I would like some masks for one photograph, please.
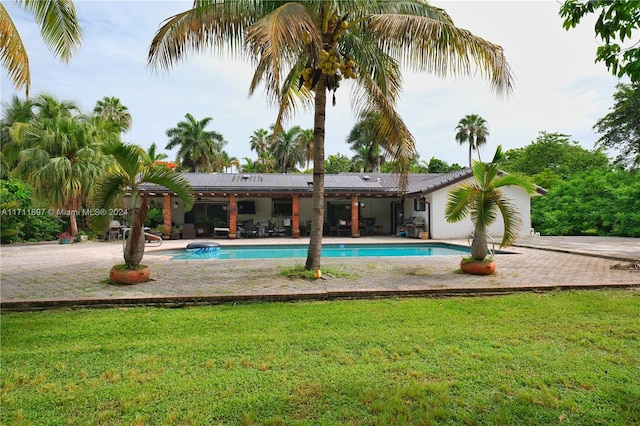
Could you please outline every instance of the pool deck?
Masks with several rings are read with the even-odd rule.
[[[496,255],[497,272],[490,276],[473,276],[459,273],[459,256],[402,257],[398,258],[323,258],[323,279],[316,280],[290,279],[277,275],[282,268],[302,264],[304,259],[172,261],[169,256],[159,255],[158,251],[185,247],[190,240],[164,241],[161,247],[148,247],[143,262],[152,267],[152,281],[132,286],[119,286],[108,283],[108,272],[111,266],[122,261],[122,242],[85,242],[66,245],[54,243],[7,245],[0,247],[0,305],[3,311],[82,307],[131,306],[136,305],[175,306],[263,301],[324,300],[346,298],[405,297],[440,297],[564,289],[629,288],[640,290],[640,270],[630,267],[640,262],[640,239],[604,237],[526,237],[518,240],[514,246],[507,249],[511,254]],[[323,243],[368,243],[381,244],[426,242],[421,240],[391,237],[342,238],[328,237],[323,239]],[[308,244],[308,237],[299,239],[277,238],[238,240],[216,239],[222,245],[271,244]],[[348,273],[343,277],[334,276],[326,271],[342,271]],[[465,245],[466,241],[428,241]]]

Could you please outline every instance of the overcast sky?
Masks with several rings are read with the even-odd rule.
[[[482,78],[443,80],[432,75],[405,73],[404,90],[398,109],[415,138],[421,159],[427,161],[434,156],[451,164],[467,165],[468,147],[459,147],[454,138],[454,130],[459,120],[467,114],[480,114],[488,123],[490,133],[486,147],[481,151],[484,159],[490,158],[500,143],[505,150],[524,146],[536,139],[539,131],[565,133],[590,150],[599,136],[591,130],[596,121],[608,113],[617,81],[601,63],[594,64],[597,43],[593,29],[594,17],[590,17],[573,30],[565,31],[558,13],[560,1],[432,1],[448,12],[456,25],[503,47],[516,79],[514,92],[508,100],[496,98]],[[106,96],[116,96],[130,110],[134,125],[123,139],[147,148],[153,141],[172,158],[176,154],[162,149],[168,141],[165,133],[190,113],[197,119],[213,117],[210,128],[223,134],[228,143],[225,150],[239,159],[257,157],[249,148],[249,139],[254,130],[269,127],[275,120],[276,110],[269,107],[261,90],[249,99],[248,89],[252,72],[248,63],[232,61],[210,54],[194,55],[167,73],[155,74],[146,67],[147,50],[154,34],[163,20],[190,7],[192,1],[99,1],[75,0],[76,8],[84,33],[83,45],[68,65],[58,62],[46,48],[31,17],[11,3],[3,2],[22,36],[30,58],[32,83],[31,96],[47,91],[59,98],[77,102],[85,113],[91,112],[96,102]],[[326,155],[341,153],[349,157],[353,155],[345,140],[355,121],[351,106],[349,85],[345,84],[337,92],[337,107],[327,106]],[[304,112],[288,122],[286,127],[312,128],[312,115]],[[16,92],[2,69],[1,100],[6,103]]]

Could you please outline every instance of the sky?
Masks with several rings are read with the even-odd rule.
[[[506,99],[497,97],[481,76],[442,79],[430,74],[405,71],[403,89],[397,108],[415,139],[420,159],[428,162],[432,157],[465,166],[468,161],[468,146],[461,146],[454,140],[455,128],[461,118],[469,114],[478,114],[488,122],[489,138],[480,153],[485,160],[491,158],[498,144],[506,150],[525,146],[536,140],[540,131],[564,133],[587,149],[592,149],[599,136],[593,129],[594,123],[608,113],[618,80],[608,72],[604,64],[594,62],[598,41],[593,30],[594,16],[585,17],[579,26],[569,31],[564,30],[559,13],[560,1],[440,1],[431,3],[446,10],[457,26],[501,46],[515,77],[514,92]],[[199,120],[209,116],[213,119],[208,129],[220,132],[228,143],[224,150],[244,163],[244,157],[257,158],[249,147],[249,140],[255,129],[269,129],[278,111],[268,103],[261,88],[249,98],[249,86],[252,74],[250,63],[230,59],[211,52],[191,55],[168,72],[155,72],[147,67],[146,60],[150,42],[163,20],[190,7],[192,1],[100,1],[76,0],[75,5],[84,34],[82,46],[68,64],[61,63],[47,49],[31,16],[11,2],[3,2],[18,29],[29,54],[32,80],[31,97],[43,92],[76,102],[84,113],[90,113],[98,100],[106,96],[119,98],[132,115],[133,125],[123,140],[148,148],[153,142],[173,160],[176,150],[164,150],[168,141],[166,130],[174,127],[189,113]],[[349,84],[343,84],[336,94],[337,106],[327,105],[325,154],[354,155],[345,141],[357,118],[353,113]],[[24,90],[16,92],[2,68],[0,100],[5,104],[16,94],[24,99]],[[313,128],[312,112],[302,110],[284,125]]]

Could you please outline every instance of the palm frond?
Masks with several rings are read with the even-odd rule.
[[[468,216],[472,207],[472,203],[471,201],[475,191],[475,188],[470,184],[466,183],[453,189],[448,193],[448,197],[445,209],[445,218],[447,222],[452,223],[458,222]]]
[[[138,178],[138,184],[145,183],[152,183],[166,188],[177,194],[177,196],[183,200],[185,207],[185,211],[190,210],[194,202],[193,190],[185,178],[180,174],[163,166],[157,165],[153,165],[142,172]]]
[[[318,28],[306,7],[299,3],[291,2],[280,7],[271,13],[261,18],[248,28],[245,43],[248,49],[258,64],[256,74],[251,88],[255,88],[257,76],[264,84],[267,95],[279,100],[282,81],[283,69],[288,66],[294,66],[298,61],[300,56],[306,52],[306,47],[303,42],[303,35],[305,31],[316,37],[316,45],[320,44]]]
[[[104,151],[106,155],[111,155],[122,170],[124,175],[128,176],[130,180],[133,180],[140,171],[143,161],[145,153],[143,149],[138,146],[125,144],[121,142],[116,142],[105,147]]]
[[[516,239],[522,222],[521,218],[515,206],[505,197],[502,196],[497,199],[495,204],[500,211],[503,219],[504,227],[504,232],[500,247],[510,246]]]
[[[501,187],[513,185],[514,186],[519,186],[530,194],[535,193],[535,185],[528,180],[528,178],[514,174],[507,174],[497,177],[494,181],[494,187],[498,188]]]
[[[368,29],[381,41],[381,47],[392,56],[400,59],[414,70],[429,72],[441,77],[463,75],[470,75],[477,69],[482,76],[488,79],[491,87],[498,94],[510,94],[513,86],[513,76],[501,47],[474,35],[470,32],[456,27],[446,15],[441,15],[437,18],[404,14],[380,14],[370,16]]]
[[[168,71],[175,64],[186,59],[188,53],[202,52],[211,48],[221,55],[226,52],[239,57],[245,57],[244,38],[248,27],[258,19],[281,5],[280,1],[235,1],[195,0],[191,9],[173,16],[164,21],[154,36],[149,48],[147,63],[150,69]]]
[[[45,43],[54,54],[59,57],[66,63],[80,46],[82,39],[82,31],[78,22],[74,5],[72,0],[18,0],[17,3],[25,9],[31,12],[40,28],[42,37]]]
[[[0,59],[12,82],[15,88],[20,89],[25,86],[26,96],[29,97],[30,81],[30,74],[29,61],[27,53],[23,43],[15,26],[4,6],[0,2]]]

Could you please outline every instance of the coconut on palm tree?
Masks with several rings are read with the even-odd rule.
[[[478,161],[473,161],[472,170],[475,180],[454,188],[449,192],[445,212],[445,218],[449,223],[458,222],[469,216],[474,227],[474,231],[471,249],[471,257],[476,261],[482,261],[488,256],[487,231],[500,214],[504,225],[504,232],[500,247],[509,246],[514,242],[522,222],[519,213],[501,189],[510,186],[517,186],[532,194],[534,190],[534,185],[524,178],[513,174],[501,174],[498,164],[504,157],[501,146],[498,147],[491,163],[485,163]]]
[[[148,212],[148,197],[139,190],[142,184],[155,184],[163,187],[173,192],[183,200],[186,212],[192,207],[194,200],[192,189],[184,177],[171,169],[160,164],[147,164],[146,159],[146,153],[142,148],[117,141],[104,145],[103,152],[114,159],[114,165],[95,186],[95,190],[90,200],[90,205],[95,209],[110,209],[120,206],[126,191],[130,196],[129,220],[131,229],[126,240],[124,250],[124,259],[126,268],[135,269],[139,266],[144,254],[145,244],[145,237],[143,228]],[[96,229],[104,225],[104,219],[96,216],[92,224]]]
[[[43,40],[55,56],[59,57],[62,61],[67,62],[79,47],[81,43],[82,33],[76,14],[74,3],[70,0],[41,0],[37,1],[20,1],[16,3],[32,14],[41,32]],[[25,88],[26,96],[28,96],[31,83],[29,60],[26,50],[18,31],[3,5],[0,3],[0,57],[10,79],[17,89]]]
[[[184,59],[189,52],[208,52],[212,48],[219,53],[251,58],[257,66],[249,88],[251,94],[262,84],[270,100],[279,107],[274,133],[280,132],[284,122],[301,106],[314,108],[313,215],[306,269],[319,269],[324,218],[324,144],[326,107],[328,92],[332,92],[334,104],[339,87],[348,82],[353,90],[353,104],[356,111],[369,110],[379,113],[380,138],[406,172],[415,151],[415,140],[396,110],[396,104],[401,91],[401,65],[420,71],[431,72],[439,76],[483,74],[496,92],[509,91],[512,85],[512,76],[501,47],[456,27],[444,10],[431,6],[423,0],[390,1],[386,0],[296,1],[289,2],[222,0],[216,2],[196,0],[192,8],[165,20],[151,42],[148,58],[149,66],[167,70]]]
[[[456,127],[455,140],[461,145],[468,144],[469,148],[469,167],[472,167],[472,151],[476,150],[478,157],[478,161],[481,161],[480,152],[479,148],[487,142],[487,137],[489,134],[487,127],[487,123],[485,119],[476,114],[470,114],[461,119]]]

